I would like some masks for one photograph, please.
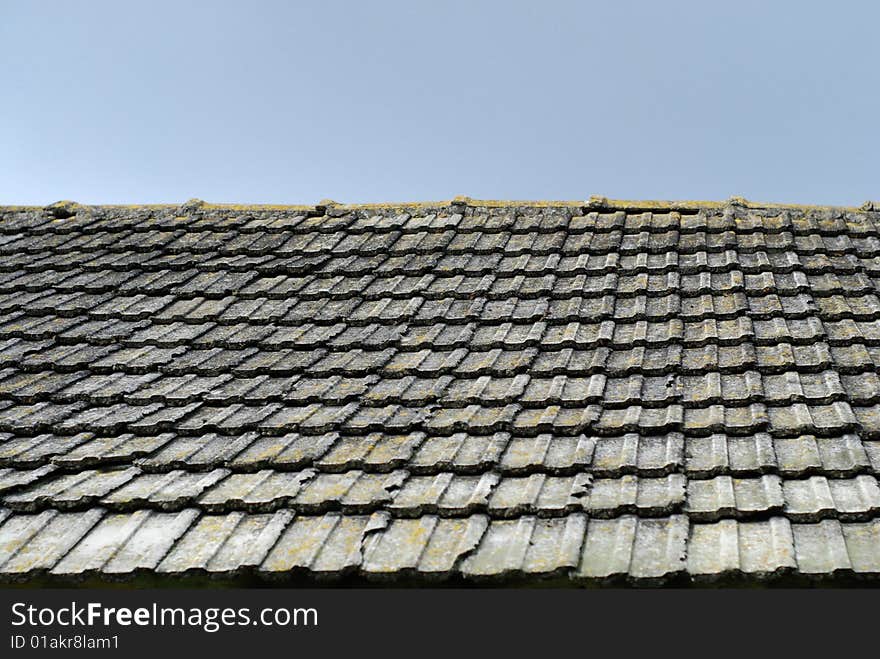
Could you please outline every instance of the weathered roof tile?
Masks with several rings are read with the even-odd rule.
[[[729,519],[709,524],[695,524],[692,528],[688,548],[687,568],[690,574],[698,578],[718,579],[726,575],[746,575],[764,578],[795,569],[796,565],[793,533],[791,525],[786,518],[777,516],[766,521],[740,522]]]
[[[548,575],[560,570],[574,567],[577,563],[584,529],[587,523],[584,515],[572,515],[565,518],[550,520],[541,520],[529,516],[509,521],[494,521],[490,523],[476,551],[462,563],[462,571],[466,576],[483,577],[494,577],[513,574]]]
[[[36,571],[48,571],[60,560],[64,558],[102,517],[105,512],[99,508],[93,508],[83,513],[61,513],[51,510],[35,515],[10,516],[0,527],[0,574],[26,574]]]
[[[582,579],[603,580],[618,577],[627,577],[638,582],[647,582],[661,580],[684,571],[685,547],[687,539],[688,527],[686,518],[680,515],[657,519],[640,519],[632,514],[607,520],[597,519],[589,520],[580,562],[574,576]]]

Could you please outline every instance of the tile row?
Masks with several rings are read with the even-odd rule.
[[[338,510],[348,515],[386,511],[396,517],[417,517],[430,514],[445,517],[482,513],[498,519],[524,516],[557,517],[576,512],[587,512],[591,518],[611,518],[633,513],[643,518],[686,512],[692,520],[704,522],[730,518],[745,520],[780,515],[797,522],[813,522],[828,518],[849,521],[869,520],[880,515],[880,487],[875,477],[867,474],[841,479],[814,476],[803,479],[782,479],[777,474],[743,478],[724,475],[698,481],[678,473],[660,477],[625,476],[604,478],[585,472],[564,476],[545,475],[503,476],[493,471],[471,476],[446,472],[429,475],[412,474],[403,469],[387,473],[369,473],[357,470],[334,473],[307,470],[234,473],[222,468],[203,473],[180,470],[147,474],[134,466],[105,469],[87,469],[73,473],[56,471],[34,478],[5,476],[0,482],[0,505],[18,512],[39,512],[46,509],[86,510],[96,504],[118,513],[146,508],[170,511],[193,507],[209,512],[272,512],[282,508],[309,515]]]
[[[200,296],[180,300],[170,295],[158,296],[75,293],[58,293],[48,289],[43,291],[0,294],[0,312],[5,316],[20,313],[26,316],[85,317],[91,320],[106,320],[202,323],[297,326],[307,323],[331,325],[343,322],[349,325],[394,324],[430,325],[443,322],[461,324],[479,321],[488,324],[540,322],[559,323],[612,320],[617,322],[731,320],[743,317],[758,320],[817,318],[824,322],[847,320],[874,321],[880,319],[880,298],[875,294],[816,297],[807,294],[747,296],[743,293],[703,294],[687,298],[676,293],[657,296],[642,295],[623,297],[607,294],[600,297],[522,298],[489,299],[485,297],[429,299],[416,296],[405,299],[387,298],[368,300],[356,297],[346,299],[244,298],[233,296],[211,299]]]
[[[823,320],[816,316],[796,318],[782,316],[766,319],[743,316],[731,319],[708,318],[691,322],[676,318],[661,321],[621,320],[550,322],[545,321],[492,323],[480,322],[417,324],[383,324],[351,325],[344,319],[332,325],[307,322],[294,326],[279,326],[246,323],[220,324],[214,322],[192,323],[158,319],[94,319],[84,316],[28,315],[20,311],[4,315],[0,322],[0,355],[8,348],[28,345],[9,340],[42,341],[51,340],[60,345],[111,345],[130,348],[174,348],[183,346],[199,349],[237,349],[254,348],[269,351],[284,349],[308,350],[316,348],[378,350],[393,348],[404,350],[442,350],[465,348],[475,351],[494,349],[513,350],[611,347],[615,348],[656,347],[679,344],[684,348],[751,343],[760,346],[770,346],[782,343],[800,345],[820,342],[845,347],[854,344],[873,346],[880,344],[880,320],[862,321],[847,319],[835,321]]]
[[[622,298],[644,295],[659,296],[677,293],[684,297],[739,292],[754,298],[771,294],[789,296],[801,293],[821,297],[836,295],[863,295],[875,293],[880,289],[880,276],[870,276],[861,272],[810,274],[797,270],[782,273],[769,271],[751,274],[737,269],[714,273],[709,271],[682,274],[676,271],[654,274],[646,272],[629,274],[617,272],[597,275],[519,274],[448,275],[436,274],[382,276],[376,275],[319,274],[262,276],[256,272],[193,270],[146,272],[136,270],[99,272],[79,270],[46,270],[39,272],[17,271],[0,274],[0,295],[51,290],[59,294],[81,293],[92,295],[113,292],[118,295],[173,296],[180,299],[203,297],[216,300],[230,295],[242,299],[288,299],[292,297],[302,300],[359,298],[369,300],[418,296],[427,300],[484,298],[491,300],[511,298],[557,298],[614,296]]]
[[[182,252],[169,255],[160,250],[141,252],[80,251],[58,254],[48,251],[5,255],[0,264],[0,271],[13,280],[25,273],[37,276],[39,281],[54,282],[65,272],[82,272],[84,286],[102,277],[115,278],[121,286],[158,286],[183,284],[193,273],[256,273],[261,277],[347,276],[412,277],[431,275],[440,277],[493,275],[498,277],[556,275],[560,277],[651,274],[677,273],[682,276],[737,271],[748,275],[802,273],[809,276],[866,274],[873,277],[880,275],[880,256],[818,251],[805,253],[788,250],[768,251],[763,249],[678,252],[674,250],[657,253],[618,253],[564,255],[557,253],[508,255],[503,252],[450,254],[445,252],[338,256],[314,255],[283,256]]]
[[[237,349],[141,346],[137,347],[85,343],[59,344],[51,340],[33,341],[10,339],[0,342],[0,370],[70,374],[87,370],[96,375],[123,373],[131,375],[212,376],[231,375],[241,379],[262,376],[282,378],[304,375],[314,378],[415,377],[436,378],[446,375],[462,378],[496,377],[509,378],[527,374],[534,378],[605,376],[609,378],[671,376],[705,376],[711,373],[744,375],[751,370],[767,376],[795,372],[806,374],[832,370],[844,376],[875,371],[880,361],[880,346],[854,343],[833,345],[818,341],[811,344],[707,344],[684,348],[681,344],[637,346],[625,348],[603,346],[585,349],[571,348],[543,350],[537,348],[472,350],[463,347],[445,350],[387,348],[368,350],[362,348],[334,350],[329,348],[261,350],[255,347]]]
[[[334,513],[300,517],[288,510],[258,514],[236,512],[223,515],[201,514],[193,508],[177,512],[140,511],[129,513],[109,513],[99,508],[69,514],[51,510],[35,515],[9,514],[0,528],[0,571],[5,581],[45,574],[66,578],[88,577],[119,578],[147,572],[161,575],[208,574],[227,577],[246,571],[266,578],[363,576],[426,579],[556,578],[587,582],[611,580],[641,584],[739,578],[766,579],[790,575],[801,578],[874,577],[880,576],[880,521],[796,523],[782,517],[750,522],[728,520],[712,523],[695,523],[684,514],[644,520],[631,515],[610,519],[593,519],[578,513],[548,520],[527,515],[513,520],[491,520],[484,514],[452,519],[429,515],[411,519],[392,518],[384,513],[351,516]]]
[[[761,231],[829,235],[845,233],[862,236],[880,235],[880,226],[874,213],[837,210],[757,209],[734,208],[643,211],[633,210],[593,210],[575,205],[539,208],[525,206],[502,208],[454,205],[417,210],[404,208],[303,210],[265,211],[255,208],[246,211],[218,209],[180,208],[127,209],[121,212],[99,207],[79,207],[69,210],[3,212],[2,234],[27,233],[31,235],[80,233],[185,231],[189,233],[234,231],[243,234],[335,232],[342,230],[349,234],[388,232],[439,232],[454,229],[461,233],[483,232],[548,233],[564,230],[574,233],[585,231],[663,232],[673,230],[685,232]]]
[[[355,435],[328,433],[316,436],[293,433],[270,437],[253,432],[240,435],[210,434],[185,436],[169,433],[155,435],[78,433],[74,435],[0,435],[0,468],[8,469],[3,477],[16,487],[46,474],[40,469],[74,471],[83,469],[135,465],[146,473],[165,473],[176,470],[199,473],[223,468],[235,473],[249,473],[267,469],[286,471],[313,469],[322,473],[339,473],[355,470],[379,474],[401,469],[420,475],[434,475],[446,472],[463,475],[481,474],[492,471],[508,476],[537,474],[570,475],[585,471],[596,477],[617,478],[628,474],[654,478],[680,472],[698,480],[718,476],[754,477],[772,473],[787,478],[802,478],[815,475],[846,479],[862,474],[880,474],[880,441],[864,441],[856,434],[825,437],[810,435],[776,439],[765,432],[741,436],[718,434],[695,438],[678,433],[650,436],[633,433],[610,437],[590,435],[566,436],[543,434],[528,436],[497,433],[490,435],[454,434],[441,437],[420,432],[397,434],[383,432]]]
[[[288,376],[178,375],[156,372],[143,374],[41,371],[23,371],[10,368],[0,370],[0,399],[22,403],[83,403],[93,406],[117,404],[146,405],[157,402],[173,407],[199,402],[214,404],[254,404],[279,402],[294,405],[318,403],[334,405],[356,402],[367,407],[384,405],[463,407],[471,405],[495,406],[516,403],[524,408],[571,407],[599,404],[608,409],[638,405],[645,408],[670,406],[699,407],[723,404],[733,406],[761,403],[774,407],[803,403],[815,405],[845,402],[862,407],[880,403],[880,376],[871,370],[860,374],[840,374],[836,371],[762,373],[753,369],[740,373],[710,372],[692,375],[677,373],[655,376],[637,375],[610,377],[605,375],[540,377],[524,373],[509,377],[487,375],[422,377],[413,375],[383,378],[378,375]]]
[[[143,435],[173,431],[183,435],[202,435],[210,432],[233,434],[255,431],[270,437],[295,432],[314,435],[337,430],[346,434],[385,431],[401,433],[420,431],[443,435],[465,432],[484,435],[508,431],[524,435],[548,433],[571,436],[586,433],[612,436],[634,431],[648,435],[680,431],[693,436],[707,436],[717,432],[738,435],[766,432],[779,438],[808,434],[831,436],[857,431],[866,440],[880,439],[880,405],[859,406],[840,401],[824,405],[797,403],[785,406],[768,406],[763,403],[735,406],[717,404],[696,408],[674,403],[659,408],[636,405],[608,408],[596,403],[573,408],[556,405],[526,409],[517,404],[415,407],[396,404],[364,406],[356,402],[336,405],[317,403],[303,405],[272,403],[250,405],[193,403],[169,407],[162,403],[135,405],[124,403],[95,407],[82,403],[52,403],[18,404],[8,400],[0,402],[0,432],[32,435],[43,433],[72,434],[83,432],[106,434],[129,432]]]
[[[467,231],[446,227],[435,229],[368,231],[352,231],[347,227],[337,227],[333,230],[240,232],[234,229],[218,231],[191,231],[184,228],[110,231],[96,230],[79,233],[21,233],[0,235],[0,255],[49,251],[59,254],[105,250],[113,252],[161,250],[169,254],[185,252],[236,255],[361,255],[445,252],[450,254],[503,252],[512,255],[527,253],[574,255],[584,253],[660,253],[677,248],[679,252],[760,249],[810,252],[853,253],[872,256],[880,252],[880,234],[875,227],[867,231],[849,231],[844,224],[835,231],[822,232],[813,227],[795,230],[791,227],[771,228],[759,225],[741,228],[732,216],[728,227],[658,227],[652,231],[637,227],[614,228],[598,226],[596,216],[580,218],[566,226],[543,231],[523,230],[518,232],[486,226]]]

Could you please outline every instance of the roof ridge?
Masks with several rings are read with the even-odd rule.
[[[867,201],[857,206],[763,202],[752,201],[735,195],[724,201],[698,200],[634,200],[610,199],[600,195],[593,195],[586,199],[576,200],[520,200],[478,199],[459,195],[449,200],[427,201],[348,203],[325,200],[312,204],[264,204],[216,203],[195,199],[180,203],[108,204],[83,204],[72,201],[55,202],[46,206],[34,205],[0,205],[0,210],[42,210],[47,208],[80,206],[84,207],[118,209],[180,208],[185,209],[199,208],[216,210],[293,211],[322,209],[330,205],[337,210],[379,209],[383,208],[406,209],[419,209],[452,206],[491,207],[523,207],[542,208],[565,207],[582,207],[599,209],[640,211],[720,209],[733,206],[755,209],[804,210],[831,210],[872,211],[880,207],[880,202]]]

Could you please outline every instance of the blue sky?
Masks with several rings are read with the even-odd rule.
[[[877,37],[880,4],[865,2],[533,2],[392,2],[388,1],[240,2],[59,2],[0,0],[0,203],[48,203],[64,198],[86,203],[180,202],[195,197],[214,202],[287,203],[441,200],[458,195],[495,199],[584,199],[593,194],[626,199],[724,199],[734,194],[761,201],[855,205],[880,197],[877,157],[880,96]]]

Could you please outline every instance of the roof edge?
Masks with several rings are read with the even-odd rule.
[[[587,199],[577,200],[488,200],[459,196],[449,200],[418,202],[398,202],[342,203],[326,200],[313,204],[256,204],[216,203],[194,200],[182,203],[108,204],[82,204],[70,201],[58,202],[44,206],[38,205],[0,205],[0,211],[24,211],[41,210],[59,205],[114,209],[171,209],[183,207],[239,211],[311,211],[328,207],[344,210],[366,210],[386,208],[414,209],[433,208],[448,206],[511,207],[592,207],[597,209],[650,211],[655,210],[679,210],[721,209],[732,205],[757,209],[802,210],[836,210],[855,211],[875,210],[880,204],[869,201],[857,206],[802,204],[751,201],[740,197],[733,197],[724,201],[674,200],[631,200],[611,199],[596,195]]]

